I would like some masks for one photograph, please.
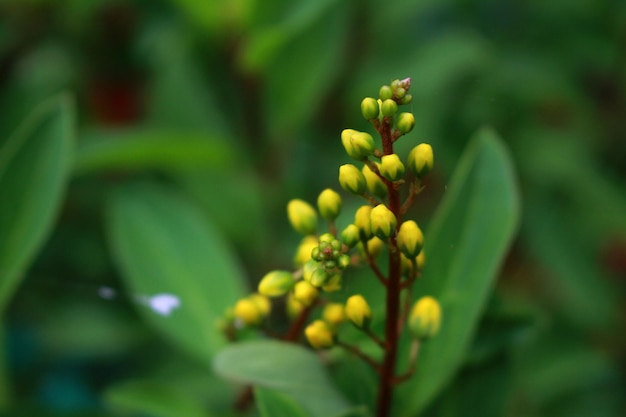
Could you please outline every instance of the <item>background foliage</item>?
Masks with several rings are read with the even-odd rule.
[[[393,78],[411,76],[416,130],[398,144],[401,155],[421,140],[430,142],[435,150],[435,169],[413,215],[426,227],[471,136],[488,124],[503,138],[515,163],[522,197],[522,224],[460,371],[421,414],[427,416],[538,416],[618,416],[624,413],[626,230],[626,2],[577,0],[543,2],[455,1],[257,1],[141,0],[4,1],[0,3],[0,262],[5,360],[1,396],[9,415],[68,416],[173,416],[228,415],[235,390],[210,372],[209,362],[222,343],[212,333],[215,317],[245,288],[251,288],[266,270],[288,266],[298,239],[285,218],[285,201],[300,196],[312,202],[321,189],[336,185],[337,166],[348,161],[338,141],[344,127],[368,128],[358,111],[359,101]],[[144,298],[164,291],[194,297],[183,321],[154,314]],[[349,387],[354,374],[372,377],[357,363],[331,370],[334,381],[352,403],[368,403],[370,383]],[[307,415],[291,399],[264,388],[257,389],[264,402],[260,415]],[[480,215],[498,226],[499,205],[486,205]],[[38,227],[18,227],[20,215],[37,221]],[[20,167],[11,178],[3,174],[10,165]],[[57,176],[36,175],[50,168]]]

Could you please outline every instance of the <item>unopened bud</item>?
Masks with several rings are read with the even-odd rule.
[[[361,109],[363,117],[367,120],[371,120],[377,118],[379,113],[379,107],[376,99],[370,97],[364,98],[361,103]]]
[[[284,295],[293,288],[294,282],[291,272],[275,270],[270,272],[263,277],[258,286],[258,292],[263,295],[270,297],[276,297]]]
[[[350,137],[350,141],[357,155],[355,159],[359,160],[363,160],[364,158],[373,154],[376,148],[375,143],[373,137],[369,134],[365,132],[357,132]]]
[[[352,295],[346,302],[345,309],[345,313],[348,319],[358,328],[362,329],[368,327],[371,320],[371,311],[370,307],[367,302],[362,295]]]
[[[244,325],[248,326],[252,326],[257,325],[263,320],[264,316],[255,303],[251,300],[247,298],[244,298],[237,301],[234,308],[234,315],[236,319],[241,321]]]
[[[341,241],[347,246],[351,248],[355,246],[360,240],[359,232],[359,228],[353,224],[349,224],[341,233]]]
[[[382,101],[389,99],[391,99],[393,94],[391,87],[387,85],[384,85],[380,88],[379,93],[379,99]]]
[[[366,181],[367,190],[372,194],[381,198],[387,196],[387,187],[381,179],[376,173],[372,171],[369,165],[365,164],[362,169],[362,173]]]
[[[293,293],[289,293],[287,297],[286,303],[286,307],[287,313],[290,318],[295,318],[300,315],[300,314],[306,307],[299,301],[293,296]]]
[[[327,303],[322,312],[322,316],[323,320],[332,326],[335,327],[339,325],[345,321],[345,317],[344,306],[339,303]]]
[[[382,100],[381,111],[382,115],[385,117],[389,117],[394,116],[398,109],[398,106],[396,102],[392,99],[387,99],[383,101]]]
[[[374,237],[368,240],[367,243],[367,250],[371,257],[375,258],[381,253],[384,242],[379,238],[375,236]]]
[[[421,177],[425,176],[427,174],[432,170],[434,162],[433,153],[432,147],[428,144],[422,143],[413,148],[409,153],[407,162],[410,169],[414,172],[416,176]]]
[[[382,239],[388,239],[395,231],[397,221],[395,216],[391,210],[384,204],[380,204],[372,209],[370,216],[372,233],[376,236]]]
[[[314,301],[318,295],[318,291],[313,285],[306,281],[302,280],[297,282],[294,287],[294,298],[299,301],[306,306],[310,306]]]
[[[341,273],[333,273],[322,287],[322,291],[330,293],[335,292],[341,290],[342,282],[342,277]]]
[[[401,104],[406,105],[406,104],[410,104],[412,102],[412,98],[413,98],[411,94],[407,94],[402,98],[401,103]]]
[[[397,118],[396,125],[397,130],[404,134],[408,133],[412,130],[415,125],[415,119],[412,113],[404,112],[399,114]]]
[[[332,220],[336,219],[339,214],[341,210],[342,202],[341,196],[336,192],[329,188],[321,192],[317,200],[317,204],[319,212],[322,218],[328,220]]]
[[[422,232],[415,221],[409,220],[402,223],[399,228],[397,236],[397,245],[401,252],[409,259],[415,258],[421,252],[424,242],[424,237]]]
[[[371,219],[371,215],[372,207],[368,205],[363,205],[356,210],[354,224],[359,228],[360,237],[364,239],[368,239],[372,236]]]
[[[305,328],[305,335],[309,343],[313,348],[318,349],[323,349],[332,347],[335,343],[334,339],[335,339],[333,332],[329,325],[325,322],[321,320],[315,320]]]
[[[365,178],[360,170],[355,166],[351,164],[345,164],[340,167],[339,172],[339,182],[342,188],[352,193],[357,195],[361,195],[365,191],[366,187],[366,182]]]
[[[396,181],[402,178],[406,169],[397,154],[390,154],[382,156],[381,161],[379,168],[380,173],[386,178],[390,181]]]
[[[287,210],[288,218],[293,228],[300,234],[307,235],[315,234],[317,227],[317,214],[312,206],[304,201],[299,199],[292,199],[287,206]]]
[[[350,256],[346,254],[343,254],[338,257],[337,262],[337,266],[341,269],[345,269],[351,265],[351,260]]]
[[[329,279],[329,275],[323,267],[317,267],[312,273],[309,281],[311,285],[318,288],[324,286]]]
[[[314,236],[310,235],[304,237],[300,243],[297,249],[296,254],[294,258],[294,262],[296,266],[301,266],[310,260],[313,248],[318,247],[318,239]]]
[[[438,333],[441,321],[441,308],[437,300],[429,296],[424,296],[417,301],[412,308],[409,320],[409,327],[414,337],[421,340],[429,339]]]
[[[311,279],[313,274],[316,269],[318,269],[319,265],[315,260],[310,260],[305,263],[302,268],[302,276],[305,281],[311,282]]]

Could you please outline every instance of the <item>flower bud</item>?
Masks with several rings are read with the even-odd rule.
[[[330,293],[335,292],[341,290],[342,282],[342,277],[341,273],[335,273],[331,275],[330,276],[324,285],[322,287],[322,291]]]
[[[381,253],[384,242],[379,238],[375,236],[367,241],[367,248],[368,252],[372,258],[375,258]]]
[[[301,241],[297,249],[296,253],[294,257],[294,262],[296,266],[301,266],[311,259],[312,249],[318,246],[318,239],[314,236],[310,235],[304,237]]]
[[[412,113],[404,112],[399,114],[397,118],[396,125],[397,130],[404,134],[408,133],[412,130],[415,125],[415,119]]]
[[[424,237],[422,232],[415,221],[411,220],[401,223],[397,236],[397,245],[401,252],[409,259],[415,258],[420,252],[424,243]]]
[[[367,302],[362,295],[352,295],[346,302],[345,309],[345,313],[349,320],[358,328],[362,329],[368,327],[371,320],[371,311],[370,307]]]
[[[341,241],[347,246],[351,248],[355,246],[360,240],[359,232],[359,228],[353,224],[349,224],[341,233]]]
[[[320,267],[317,267],[312,273],[309,281],[311,285],[318,288],[324,286],[329,279],[329,275],[324,268]]]
[[[345,269],[351,265],[351,260],[350,256],[346,254],[343,254],[338,257],[337,262],[337,266],[341,269]]]
[[[318,295],[318,291],[313,285],[306,281],[302,280],[297,282],[294,287],[294,298],[306,306],[310,306],[314,301]]]
[[[335,344],[333,331],[327,323],[321,320],[315,320],[305,328],[305,335],[309,343],[313,348],[318,349],[323,349],[332,347]]]
[[[355,166],[351,164],[345,164],[340,167],[339,172],[339,182],[342,188],[352,193],[357,195],[361,195],[365,190],[366,186],[366,182],[365,178],[359,169]]]
[[[282,296],[292,289],[294,285],[294,280],[292,274],[287,271],[281,271],[277,270],[270,272],[263,277],[258,286],[258,292],[263,295],[270,297]]]
[[[395,97],[399,99],[403,99],[405,97],[406,93],[406,89],[402,87],[399,86],[395,91]]]
[[[264,317],[268,316],[270,312],[271,308],[271,303],[269,299],[265,296],[257,293],[254,293],[250,295],[249,294],[248,299],[253,302]]]
[[[362,173],[366,181],[367,190],[372,194],[381,198],[387,196],[387,188],[382,180],[376,173],[372,171],[369,165],[365,164],[362,169]]]
[[[289,293],[287,297],[286,303],[286,307],[287,315],[291,318],[295,318],[300,315],[300,313],[306,308],[300,301],[296,300],[292,293]]]
[[[375,143],[373,137],[369,134],[365,132],[356,132],[350,137],[350,141],[354,150],[355,150],[357,157],[353,159],[363,160],[364,158],[373,154],[376,148]]]
[[[407,163],[409,167],[418,177],[422,177],[429,173],[432,169],[434,164],[432,147],[428,144],[422,143],[413,148],[409,153]]]
[[[379,113],[379,107],[376,99],[370,97],[364,98],[361,103],[361,109],[363,117],[367,120],[371,120],[377,118]]]
[[[355,219],[354,224],[358,227],[360,236],[362,238],[367,239],[371,238],[372,234],[371,221],[371,215],[372,207],[368,205],[363,205],[356,210],[355,215]]]
[[[332,220],[336,219],[339,214],[341,210],[342,202],[341,196],[336,192],[329,188],[321,192],[317,200],[317,204],[319,212],[322,218],[328,220]]]
[[[398,107],[397,103],[393,100],[391,99],[387,99],[383,101],[382,100],[381,111],[382,115],[385,117],[389,117],[394,116],[398,109]]]
[[[426,251],[422,250],[417,257],[416,261],[417,261],[418,268],[421,270],[425,266],[426,262],[425,252]]]
[[[383,204],[379,204],[371,210],[370,216],[372,233],[376,236],[382,239],[388,239],[395,231],[397,221],[395,216],[392,211]]]
[[[242,321],[240,322],[247,326],[252,326],[257,325],[263,320],[264,316],[254,301],[253,301],[248,298],[244,298],[237,301],[234,308],[234,315],[236,319]]]
[[[409,327],[414,337],[421,340],[428,339],[436,335],[439,330],[441,321],[441,309],[437,300],[429,296],[424,296],[415,303],[411,311],[409,321]]]
[[[406,105],[406,104],[410,104],[412,102],[412,98],[413,98],[411,94],[406,94],[401,100],[401,104]]]
[[[406,169],[397,154],[391,154],[382,156],[380,165],[379,170],[384,177],[390,181],[396,181],[402,178]]]
[[[317,214],[312,206],[303,200],[297,199],[292,199],[287,206],[287,210],[288,218],[293,228],[300,234],[307,235],[315,234],[317,227]]]
[[[323,320],[332,326],[335,327],[341,324],[345,319],[345,314],[343,305],[339,303],[327,303],[322,312],[322,316]]]
[[[318,262],[317,262],[313,260],[309,260],[303,265],[302,270],[302,276],[305,281],[311,282],[311,278],[313,274],[313,273],[319,266]]]
[[[379,99],[383,101],[389,99],[391,99],[393,94],[391,87],[387,85],[384,85],[380,88],[379,93]]]

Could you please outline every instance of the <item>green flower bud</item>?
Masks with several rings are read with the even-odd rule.
[[[396,181],[402,178],[406,169],[397,154],[391,154],[382,156],[380,165],[379,170],[381,174],[390,181]]]
[[[379,204],[371,210],[370,216],[372,233],[376,236],[382,239],[388,239],[395,231],[397,221],[395,216],[391,210],[384,204]]]
[[[329,188],[321,192],[317,200],[317,204],[319,212],[322,218],[328,220],[332,220],[336,219],[339,214],[341,210],[342,202],[341,196],[336,192]]]
[[[335,238],[332,234],[327,232],[327,233],[322,234],[319,238],[320,245],[321,243],[325,243],[330,244],[333,240],[334,242]]]
[[[343,254],[338,257],[337,264],[337,266],[341,269],[345,269],[351,265],[351,260],[350,256],[346,254]]]
[[[310,260],[305,263],[302,268],[302,276],[305,281],[311,282],[312,274],[313,276],[314,271],[318,269],[319,265],[318,262],[314,261],[315,260]]]
[[[349,224],[341,233],[341,241],[347,246],[351,248],[355,246],[360,240],[359,232],[359,228],[353,224]]]
[[[372,234],[371,221],[371,215],[372,207],[368,205],[365,205],[358,208],[355,213],[355,219],[354,224],[358,227],[360,236],[362,238],[367,239],[371,238]]]
[[[380,88],[379,93],[379,99],[383,101],[392,98],[393,94],[391,87],[387,85],[384,85]]]
[[[429,296],[424,296],[415,303],[411,311],[409,321],[409,327],[414,337],[418,339],[423,340],[431,338],[437,334],[439,330],[441,322],[441,308],[437,300]]]
[[[368,327],[372,316],[370,307],[367,302],[362,295],[352,295],[346,302],[345,309],[345,313],[348,318],[357,328],[362,329]]]
[[[297,266],[302,266],[312,258],[312,250],[318,246],[318,239],[314,236],[310,235],[304,237],[300,243],[297,249],[296,254],[294,257],[294,264]]]
[[[329,275],[324,268],[320,267],[319,267],[313,271],[310,278],[310,284],[318,288],[324,286],[329,279]]]
[[[363,160],[364,158],[373,154],[376,148],[375,143],[373,137],[369,134],[365,132],[357,132],[350,137],[350,141],[352,145],[355,150],[360,156],[354,159]]]
[[[263,277],[258,286],[258,292],[263,295],[270,297],[282,296],[292,289],[294,285],[294,280],[292,274],[287,271],[281,271],[277,270],[270,272]]]
[[[397,103],[393,100],[391,99],[387,99],[383,101],[382,100],[381,111],[382,115],[385,117],[389,117],[394,116],[398,109],[398,107]]]
[[[397,130],[404,134],[408,133],[412,130],[415,125],[415,119],[412,113],[404,112],[399,114],[397,118],[396,125]]]
[[[434,164],[432,147],[428,144],[422,143],[413,148],[409,153],[407,163],[409,167],[418,177],[422,177],[429,173],[432,169]]]
[[[373,237],[367,241],[367,245],[368,253],[372,256],[370,257],[375,258],[381,253],[384,242],[379,238],[375,236]]]
[[[363,117],[367,120],[371,120],[377,118],[379,113],[379,107],[376,99],[370,97],[364,98],[361,103],[361,109]]]
[[[341,290],[342,281],[342,277],[341,273],[333,273],[329,278],[322,288],[323,291],[328,293],[335,292]]]
[[[409,259],[415,258],[420,252],[424,243],[424,237],[422,232],[415,221],[409,220],[402,223],[399,228],[397,236],[397,245],[401,252]]]
[[[370,167],[366,163],[363,167],[361,171],[366,181],[367,190],[372,194],[381,198],[387,195],[387,187],[381,179],[376,173],[372,171]]]
[[[332,326],[337,327],[345,321],[345,315],[344,306],[339,303],[331,303],[326,304],[322,312],[322,316],[323,320]]]
[[[313,348],[318,349],[324,349],[329,348],[333,346],[335,342],[335,337],[332,330],[329,325],[325,322],[321,320],[315,320],[305,328],[305,335],[309,343]]]
[[[294,298],[306,306],[310,306],[314,302],[318,295],[318,291],[313,285],[306,281],[302,280],[297,282],[294,287]]]
[[[355,166],[351,164],[345,164],[340,167],[339,172],[339,182],[342,188],[352,193],[357,195],[361,195],[365,191],[366,185],[366,180],[361,171]]]
[[[406,89],[402,87],[398,87],[395,91],[395,97],[398,99],[402,99],[405,97],[406,93]]]
[[[401,104],[406,105],[406,104],[410,104],[412,101],[412,96],[411,94],[407,94],[402,98],[401,103]]]
[[[317,214],[312,206],[304,201],[299,199],[292,199],[287,206],[287,210],[288,218],[293,228],[299,233],[305,235],[315,234],[317,227]]]

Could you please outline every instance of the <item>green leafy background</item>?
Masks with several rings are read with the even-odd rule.
[[[0,407],[2,415],[73,416],[367,416],[375,397],[376,377],[365,365],[333,350],[320,360],[308,350],[258,340],[227,347],[218,329],[220,317],[270,269],[289,269],[298,237],[288,226],[284,204],[295,196],[313,202],[322,188],[337,187],[337,165],[349,162],[338,140],[342,128],[368,129],[357,104],[393,78],[411,77],[416,129],[396,144],[400,156],[422,141],[433,144],[436,166],[410,215],[425,229],[428,262],[415,293],[437,295],[445,309],[441,336],[422,345],[417,375],[398,389],[393,413],[398,416],[618,417],[624,414],[626,234],[626,3],[618,1],[564,0],[548,2],[454,1],[158,0],[0,1],[0,306],[3,313],[0,340]],[[380,329],[381,296],[377,282],[364,270],[353,270],[348,290],[368,295],[374,311],[374,329]],[[253,383],[258,406],[243,414],[232,411],[242,383]],[[169,315],[156,312],[150,302],[163,293],[176,295],[180,303]],[[298,378],[318,378],[321,394],[298,389]],[[284,374],[291,361],[301,361],[304,375]],[[405,368],[409,341],[403,340],[399,370]],[[327,409],[319,409],[319,397],[334,398]],[[360,334],[345,328],[346,338],[359,343]],[[350,222],[348,195],[341,225]],[[259,376],[258,356],[264,369],[276,370]],[[280,380],[294,389],[275,389]],[[271,324],[283,326],[279,313]]]

